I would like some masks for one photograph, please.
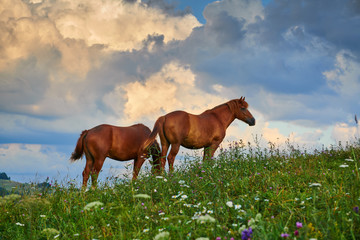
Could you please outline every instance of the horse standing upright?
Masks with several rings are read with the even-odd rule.
[[[255,125],[255,120],[251,113],[248,110],[248,104],[243,96],[239,99],[235,99],[215,107],[213,109],[207,110],[199,115],[195,115],[182,111],[174,111],[158,118],[150,135],[148,140],[146,140],[140,150],[140,152],[144,152],[155,140],[157,134],[159,134],[162,149],[161,154],[161,169],[163,170],[165,166],[167,152],[170,145],[171,147],[168,157],[167,156],[170,171],[172,171],[175,158],[181,146],[191,149],[197,149],[204,148],[204,159],[213,157],[214,153],[224,138],[228,127],[235,119],[241,120],[251,126]]]
[[[138,156],[139,149],[149,136],[151,132],[150,129],[142,124],[138,124],[127,127],[120,127],[104,124],[95,127],[89,130],[84,130],[81,134],[79,138],[75,149],[71,156],[70,160],[75,161],[81,158],[85,152],[86,162],[85,168],[82,174],[83,176],[83,187],[86,187],[91,172],[92,183],[92,187],[95,188],[97,184],[97,179],[106,157],[107,157],[120,161],[125,161],[134,159],[133,180],[137,178],[139,171],[145,160],[144,155]],[[159,165],[159,157],[160,149],[157,141],[152,141],[150,151],[153,160],[153,164]],[[145,153],[146,157],[149,157],[148,152]]]

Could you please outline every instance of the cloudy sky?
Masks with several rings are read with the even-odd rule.
[[[355,114],[360,114],[360,0],[298,0],[224,0],[220,1],[202,0],[22,0],[0,0],[0,172],[6,172],[13,180],[24,181],[35,179],[41,181],[48,176],[60,178],[80,176],[85,160],[70,165],[68,161],[81,131],[103,123],[126,126],[141,122],[152,128],[156,118],[174,110],[182,110],[198,113],[234,98],[246,97],[250,109],[257,121],[256,126],[250,127],[237,120],[229,127],[224,144],[241,139],[252,142],[255,135],[260,136],[265,144],[270,141],[282,145],[287,139],[300,146],[328,146],[339,141],[353,141],[360,133],[354,119]],[[127,165],[107,159],[103,175]]]

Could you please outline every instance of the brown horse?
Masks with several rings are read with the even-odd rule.
[[[138,155],[139,149],[151,133],[150,129],[142,124],[138,124],[127,127],[120,127],[102,124],[89,130],[84,130],[78,139],[76,147],[69,160],[74,161],[81,158],[84,152],[86,157],[86,163],[85,168],[82,174],[83,176],[83,187],[86,187],[89,178],[89,174],[91,173],[92,183],[92,187],[95,188],[97,184],[97,179],[106,157],[107,157],[120,161],[125,161],[134,159],[133,180],[137,178],[139,171],[145,160],[143,153],[140,158]],[[160,148],[156,140],[151,145],[150,151],[153,160],[153,164],[159,165],[159,158]],[[145,155],[148,157],[149,150]]]
[[[204,148],[204,160],[213,157],[214,153],[224,138],[228,127],[235,119],[241,120],[251,126],[255,125],[255,120],[251,113],[248,110],[248,104],[243,96],[239,99],[235,99],[215,107],[213,109],[207,110],[199,115],[195,115],[182,111],[175,111],[158,118],[150,135],[148,140],[146,140],[140,150],[143,151],[154,142],[157,134],[159,134],[162,149],[161,154],[161,169],[163,170],[165,166],[167,152],[170,145],[171,145],[171,149],[167,158],[170,171],[172,171],[175,158],[181,146],[191,149],[197,149]]]

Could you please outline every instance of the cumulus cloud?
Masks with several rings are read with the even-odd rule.
[[[125,98],[124,113],[126,117],[126,121],[131,122],[146,117],[152,119],[172,111],[180,109],[194,113],[199,113],[213,107],[227,100],[219,96],[219,94],[211,94],[204,91],[196,86],[196,76],[191,70],[188,65],[184,65],[177,62],[172,62],[165,65],[160,71],[150,76],[143,83],[138,81],[132,82],[125,85],[119,86],[111,93],[112,99],[116,99],[120,94]],[[221,90],[221,85],[216,85],[215,88]],[[117,101],[108,99],[107,102],[112,103]],[[115,109],[116,105],[111,107]]]
[[[360,137],[360,129],[359,125],[355,126],[347,123],[338,123],[333,127],[332,134],[332,138],[336,141],[340,141],[343,143],[348,142],[350,143],[354,141],[359,141]]]
[[[360,63],[356,56],[350,52],[345,50],[341,50],[336,56],[336,60],[335,65],[333,70],[323,72],[329,86],[337,92],[344,97],[353,97],[357,96],[360,91]]]

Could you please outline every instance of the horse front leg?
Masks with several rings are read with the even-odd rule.
[[[136,180],[138,176],[140,170],[145,160],[145,156],[143,154],[142,156],[138,156],[134,161],[133,176],[132,180]]]
[[[204,161],[212,159],[213,156],[219,145],[219,143],[214,143],[208,147],[204,148],[203,162]]]

